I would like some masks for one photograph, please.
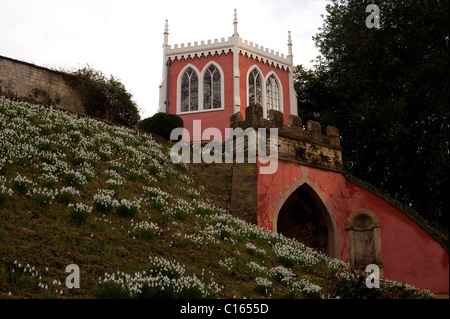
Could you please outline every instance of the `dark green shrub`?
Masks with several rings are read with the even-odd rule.
[[[139,122],[138,127],[141,130],[150,133],[156,134],[166,138],[170,140],[170,135],[173,129],[180,127],[182,128],[184,124],[182,118],[177,115],[165,113],[156,113],[156,114]]]
[[[134,128],[139,120],[139,111],[136,103],[132,100],[132,96],[121,82],[112,75],[108,78],[100,71],[94,69],[88,65],[85,68],[66,74],[66,79],[77,92],[81,98],[86,109],[86,114],[95,117],[105,119],[118,124]]]

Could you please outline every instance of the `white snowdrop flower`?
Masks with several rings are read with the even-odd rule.
[[[60,289],[60,294],[63,295],[63,291],[61,290]]]
[[[11,291],[9,291],[8,296],[11,296],[12,295]]]

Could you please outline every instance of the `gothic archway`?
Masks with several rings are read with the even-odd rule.
[[[337,243],[337,230],[334,217],[321,196],[315,189],[316,187],[307,180],[302,179],[301,181],[296,180],[293,186],[287,188],[286,194],[280,194],[280,203],[274,204],[275,212],[274,217],[272,220],[272,230],[288,237],[296,239],[304,243],[308,246],[315,248],[332,257],[339,258]]]

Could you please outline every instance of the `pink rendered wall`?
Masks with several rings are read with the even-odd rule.
[[[346,230],[348,216],[354,211],[361,208],[371,210],[378,218],[380,223],[381,243],[381,252],[383,264],[384,278],[392,280],[401,281],[411,284],[420,289],[428,289],[435,293],[449,293],[449,253],[431,235],[409,217],[380,197],[364,188],[349,181],[341,174],[308,167],[305,178],[315,186],[322,195],[326,205],[331,208],[331,212],[336,218],[336,226],[338,230],[339,254],[344,261],[348,261],[347,235]],[[272,220],[276,209],[271,205],[280,201],[279,193],[286,193],[286,185],[294,185],[294,178],[300,180],[303,176],[301,166],[279,161],[277,173],[270,175],[258,175],[257,187],[258,195],[258,225],[265,228],[272,229]]]
[[[211,61],[215,62],[221,67],[224,74],[224,105],[224,110],[210,111],[198,113],[177,114],[183,119],[184,127],[189,131],[191,139],[193,134],[193,120],[201,120],[202,131],[210,127],[217,128],[221,130],[222,137],[225,137],[225,128],[230,126],[229,121],[234,109],[233,104],[233,55],[230,51],[230,53],[211,56],[212,55],[184,59],[172,61],[170,69],[169,94],[169,99],[170,103],[168,113],[172,114],[176,114],[177,110],[177,80],[180,73],[184,67],[190,64],[196,67],[201,72],[206,65]]]

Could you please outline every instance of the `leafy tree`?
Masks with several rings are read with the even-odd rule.
[[[299,98],[299,114],[304,120],[313,119],[325,125],[333,125],[339,128],[341,134],[345,169],[350,173],[372,184],[396,199],[408,204],[424,217],[444,224],[448,229],[449,111],[449,0],[413,0],[403,1],[381,0],[375,1],[380,9],[380,28],[366,28],[366,18],[369,14],[364,9],[374,1],[358,0],[332,0],[327,6],[323,25],[313,39],[322,54],[312,71],[299,66],[295,69],[296,87]]]
[[[132,96],[121,82],[113,76],[107,78],[101,71],[95,70],[89,66],[78,70],[68,75],[69,80],[80,95],[88,115],[106,119],[112,122],[135,128],[140,118],[138,109],[136,103],[132,100]]]

